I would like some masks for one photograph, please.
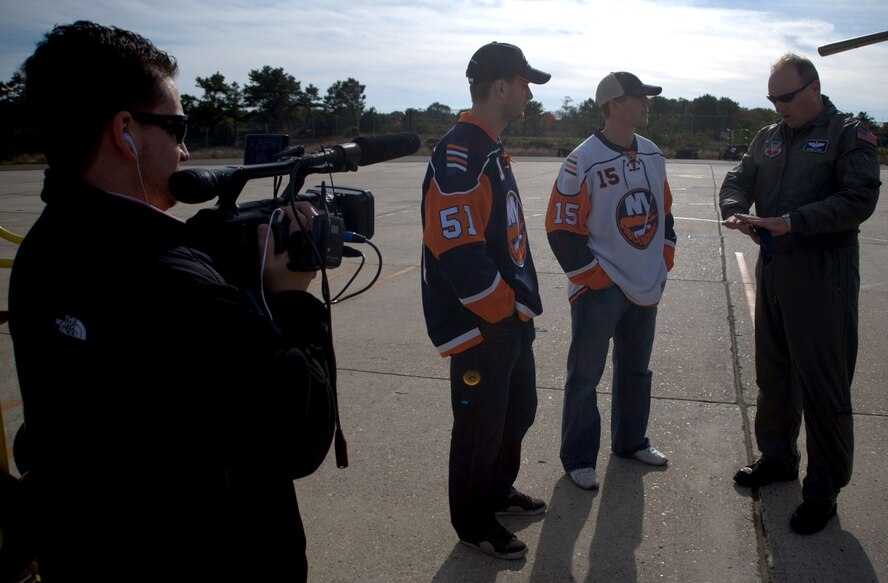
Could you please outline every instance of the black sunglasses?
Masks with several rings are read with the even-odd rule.
[[[814,82],[814,80],[811,80],[797,90],[776,96],[768,95],[766,97],[771,103],[776,105],[777,101],[778,102],[788,103],[793,100],[796,95]]]
[[[186,134],[188,117],[184,115],[158,114],[143,112],[131,112],[133,119],[140,122],[161,127],[165,129],[175,136],[177,143],[182,144]]]

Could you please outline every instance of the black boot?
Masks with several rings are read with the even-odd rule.
[[[798,534],[812,534],[822,531],[831,518],[835,516],[837,512],[837,505],[835,501],[829,500],[821,500],[813,501],[805,500],[796,510],[791,517],[790,524],[791,529]]]
[[[763,457],[751,465],[743,467],[734,475],[734,480],[738,485],[748,487],[761,487],[774,482],[796,480],[798,477],[798,469],[791,470],[779,463]]]

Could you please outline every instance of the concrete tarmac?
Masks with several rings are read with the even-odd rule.
[[[600,491],[581,491],[565,475],[558,457],[570,317],[564,276],[546,241],[544,222],[547,199],[561,159],[517,158],[514,163],[542,291],[545,312],[535,320],[539,412],[524,442],[523,463],[516,487],[548,501],[548,513],[534,518],[505,517],[502,522],[530,546],[525,560],[498,561],[459,543],[448,519],[447,466],[451,420],[447,360],[440,357],[426,335],[420,298],[421,186],[427,159],[412,157],[332,175],[334,185],[369,189],[375,198],[375,244],[382,256],[381,276],[366,292],[332,306],[342,428],[348,442],[349,466],[337,469],[333,452],[315,474],[295,482],[308,540],[309,580],[320,582],[738,582],[888,582],[888,472],[888,392],[886,388],[888,341],[888,211],[883,201],[861,230],[860,347],[853,389],[856,446],[853,478],[839,497],[838,515],[819,535],[799,536],[790,531],[787,520],[801,500],[801,479],[752,491],[734,486],[735,469],[759,457],[752,429],[756,398],[752,313],[757,247],[743,235],[720,227],[716,194],[732,162],[695,160],[667,162],[678,241],[676,260],[660,308],[652,363],[653,399],[649,430],[650,441],[670,458],[668,467],[656,468],[610,455],[610,365],[598,390],[604,432],[598,466]],[[24,234],[40,212],[41,168],[0,171],[0,226]],[[23,416],[7,325],[0,326],[0,392],[8,451]],[[370,283],[380,262],[369,245],[359,245],[368,261],[346,294]],[[335,295],[357,269],[357,260],[345,259],[342,266],[327,273]],[[249,181],[240,201],[271,197],[271,178]],[[9,270],[0,270],[0,308],[5,309]],[[0,257],[14,256],[15,246],[0,239]],[[182,204],[173,212],[184,219],[198,208]],[[330,181],[330,175],[307,178],[306,187]],[[219,164],[197,160],[190,167]]]

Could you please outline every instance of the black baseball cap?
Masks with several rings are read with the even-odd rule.
[[[662,91],[662,87],[649,85],[642,83],[638,77],[628,72],[610,72],[599,84],[596,93],[596,103],[600,105],[624,95],[633,96],[652,96],[659,95]]]
[[[543,84],[550,80],[551,74],[541,71],[530,66],[521,49],[514,45],[494,41],[479,48],[472,57],[467,67],[466,74],[470,84],[481,83],[510,78],[517,75],[532,83]]]

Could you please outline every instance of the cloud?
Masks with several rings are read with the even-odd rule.
[[[247,83],[249,71],[268,65],[282,68],[306,86],[312,83],[323,93],[336,81],[352,77],[366,85],[367,105],[383,112],[423,107],[438,101],[457,109],[470,105],[464,69],[472,52],[493,39],[520,45],[532,65],[553,74],[551,82],[531,88],[547,110],[558,110],[567,95],[576,103],[594,96],[598,81],[611,70],[630,70],[647,82],[664,86],[664,97],[692,99],[707,94],[730,98],[745,107],[771,107],[765,98],[769,65],[787,50],[811,57],[820,71],[825,93],[845,111],[866,111],[881,121],[888,121],[888,42],[820,58],[815,50],[822,44],[872,33],[872,22],[888,22],[888,4],[872,0],[844,3],[787,0],[734,2],[729,9],[714,0],[589,2],[573,0],[430,1],[356,0],[343,4],[228,0],[219,2],[158,0],[154,2],[96,0],[86,5],[80,0],[32,0],[8,5],[0,29],[0,74],[6,81],[52,25],[84,18],[137,31],[178,58],[181,72],[178,82],[182,92],[200,96],[193,79],[221,72],[229,82]]]

